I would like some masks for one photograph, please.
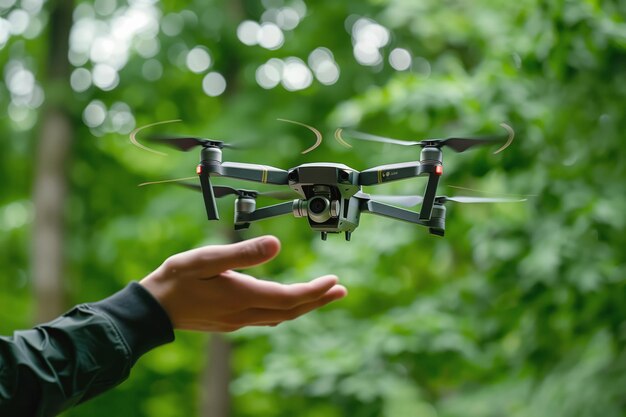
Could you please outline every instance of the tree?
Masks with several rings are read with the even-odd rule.
[[[323,272],[336,272],[351,292],[338,306],[273,330],[255,329],[228,336],[233,346],[232,416],[360,416],[623,415],[624,388],[623,318],[624,314],[624,159],[620,150],[623,119],[626,10],[621,3],[517,1],[450,2],[391,0],[384,2],[187,2],[127,2],[88,1],[76,4],[70,49],[74,93],[71,100],[77,134],[69,171],[67,256],[70,297],[76,302],[99,298],[149,271],[168,255],[203,243],[223,242],[232,212],[229,202],[219,202],[224,223],[206,223],[200,197],[171,186],[135,187],[141,181],[192,176],[198,155],[169,153],[167,159],[132,147],[125,137],[133,127],[181,117],[185,121],[166,130],[265,145],[261,148],[225,153],[228,160],[270,164],[286,168],[313,161],[342,162],[357,169],[416,158],[403,150],[352,141],[351,150],[333,142],[332,131],[340,125],[387,136],[410,139],[495,132],[504,120],[516,129],[516,140],[505,152],[493,156],[487,149],[461,154],[446,152],[442,194],[475,193],[452,185],[493,193],[530,195],[526,204],[514,206],[449,206],[445,239],[430,237],[420,228],[365,215],[350,244],[332,237],[322,243],[300,220],[287,217],[256,223],[247,234],[274,233],[283,240],[283,255],[254,273],[287,282]],[[207,340],[199,335],[179,334],[177,343],[155,351],[141,360],[127,384],[66,415],[197,415]],[[0,99],[13,116],[0,121],[0,129],[13,137],[8,153],[0,156],[2,174],[24,173],[0,200],[7,255],[0,254],[2,269],[21,276],[12,259],[23,259],[23,233],[28,227],[28,208],[22,224],[15,214],[28,205],[18,190],[31,171],[8,156],[23,156],[35,146],[18,142],[28,124],[16,121],[15,84],[7,75]],[[13,34],[6,43],[0,34],[4,66],[43,56],[46,35],[24,40]],[[321,147],[303,156],[298,153],[312,144],[309,131],[275,120],[280,117],[315,125],[326,135]],[[406,194],[421,193],[422,182],[417,179],[365,191]],[[17,290],[20,302],[0,297],[24,312],[29,299]]]

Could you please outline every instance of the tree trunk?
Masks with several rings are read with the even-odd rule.
[[[202,376],[201,385],[202,392],[201,393],[200,416],[205,417],[229,417],[231,405],[229,387],[232,375],[230,361],[232,349],[232,343],[220,334],[216,333],[211,335],[210,342],[208,346],[208,360]]]
[[[35,210],[32,263],[34,292],[36,306],[35,321],[42,322],[58,316],[66,307],[63,282],[64,210],[67,188],[66,167],[73,139],[73,128],[68,110],[63,105],[60,97],[48,96],[49,101],[45,105],[43,112],[36,157],[34,192],[33,198]],[[73,1],[69,0],[58,0],[53,3],[49,24],[50,40],[48,62],[43,65],[47,70],[45,74],[47,86],[61,86],[69,84],[70,66],[68,59],[69,37],[72,20]]]
[[[229,417],[231,408],[231,398],[229,389],[232,376],[231,359],[233,347],[232,342],[222,335],[214,332],[211,336],[207,352],[208,358],[206,366],[201,375],[200,417]],[[227,234],[228,241],[234,242],[238,242],[243,240],[240,233],[230,229]]]

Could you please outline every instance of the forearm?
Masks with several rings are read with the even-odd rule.
[[[30,330],[16,332],[12,337],[0,337],[0,416],[53,416],[65,409],[95,396],[117,385],[126,379],[134,362],[149,349],[172,340],[173,336],[169,320],[156,301],[136,283],[130,286],[111,297],[98,303],[82,305],[76,307],[58,319]],[[140,330],[140,323],[145,323]]]

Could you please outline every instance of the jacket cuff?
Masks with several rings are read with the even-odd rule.
[[[143,354],[154,348],[174,340],[173,326],[166,312],[157,300],[142,286],[136,282],[132,282],[122,290],[103,300],[89,304],[89,306],[104,313],[110,317],[126,341],[131,351],[131,364],[135,363]]]

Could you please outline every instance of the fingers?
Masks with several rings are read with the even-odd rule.
[[[342,298],[347,294],[347,290],[342,285],[335,285],[320,297],[312,301],[303,303],[289,309],[276,309],[254,308],[230,315],[227,319],[228,323],[235,327],[241,327],[251,325],[276,325],[284,321],[292,320],[315,309],[319,308],[331,302]]]
[[[273,309],[280,310],[290,310],[300,305],[318,300],[334,287],[346,288],[336,285],[338,278],[333,275],[323,276],[306,283],[284,284],[271,281],[259,280],[253,277],[233,271],[228,271],[217,278],[232,280],[233,285],[239,285],[241,290],[237,291],[241,296],[240,300],[244,302],[251,308]]]
[[[163,264],[163,268],[170,273],[191,277],[212,277],[226,270],[250,267],[269,261],[277,255],[280,250],[280,242],[275,236],[265,236],[227,245],[207,246],[195,249],[172,256]]]

